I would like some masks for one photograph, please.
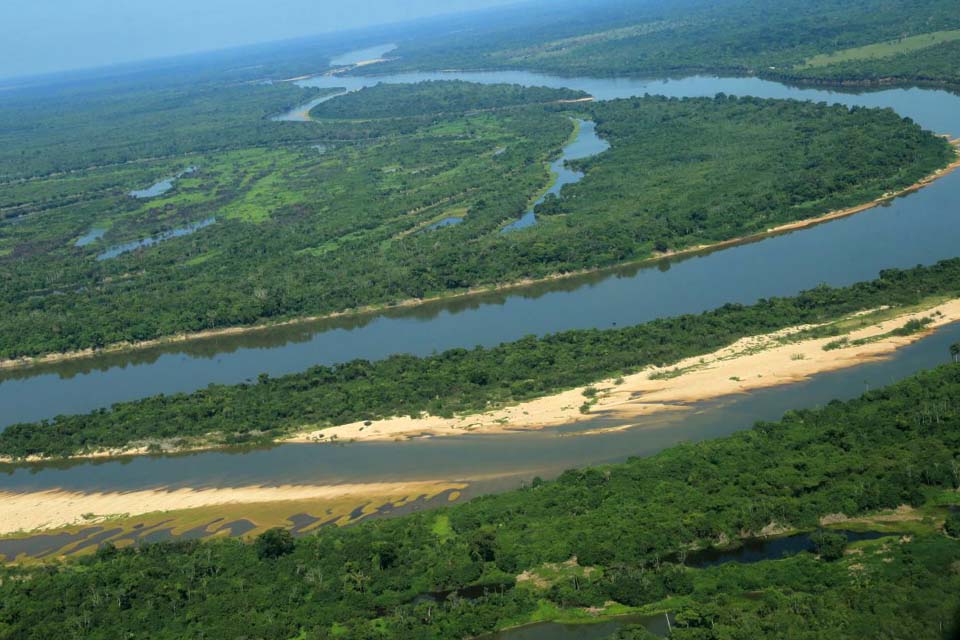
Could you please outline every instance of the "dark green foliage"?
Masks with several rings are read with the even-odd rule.
[[[832,105],[721,96],[711,99],[682,100],[654,97],[598,103],[590,108],[598,133],[612,144],[610,151],[575,164],[588,174],[584,180],[563,190],[562,197],[539,208],[543,224],[528,235],[554,242],[567,262],[578,261],[574,266],[590,266],[581,256],[588,245],[620,260],[646,256],[655,250],[678,249],[748,235],[786,223],[869,201],[909,185],[948,163],[955,155],[944,139],[932,140],[929,134],[889,110],[881,111]]]
[[[289,530],[280,528],[275,528],[267,531],[257,537],[255,544],[258,557],[262,559],[275,559],[290,554],[295,550],[295,542]]]
[[[609,640],[652,640],[659,637],[648,631],[645,627],[637,625],[628,625],[622,629]]]
[[[0,569],[0,637],[167,638],[465,638],[530,618],[543,598],[574,608],[617,599],[646,605],[671,597],[666,607],[676,614],[673,637],[733,640],[764,638],[867,638],[882,627],[890,638],[939,638],[954,614],[960,582],[960,543],[938,534],[926,533],[903,545],[883,541],[850,561],[822,562],[805,552],[787,559],[693,570],[662,561],[676,551],[761,529],[773,520],[784,526],[813,527],[823,515],[841,510],[852,517],[953,489],[952,468],[960,453],[960,367],[945,366],[851,401],[788,414],[785,418],[724,439],[680,446],[651,457],[602,468],[567,471],[557,480],[443,509],[452,531],[441,538],[434,531],[436,511],[332,529],[295,541],[291,552],[264,561],[261,541],[247,544],[231,540],[154,545],[108,551],[60,565]],[[559,574],[550,586],[513,585],[512,576],[575,557],[593,570]],[[928,419],[931,406],[938,407],[939,420]],[[709,533],[697,524],[709,516]],[[461,591],[472,585],[490,585],[485,589]]]
[[[555,103],[562,100],[572,100],[587,97],[585,92],[567,89],[551,89],[540,87],[525,87],[518,85],[482,85],[460,81],[429,81],[413,85],[381,84],[322,103],[311,111],[311,117],[325,119],[357,119],[414,117],[457,114],[526,105]]]
[[[0,101],[0,131],[4,132],[0,148],[0,185],[14,178],[25,178],[150,159],[176,157],[186,154],[311,140],[319,136],[304,127],[289,123],[272,122],[269,118],[322,94],[317,90],[303,89],[289,83],[237,85],[222,81],[198,81],[195,85],[187,82],[163,83],[158,87],[136,83],[100,83],[51,88],[43,91],[7,92]]]
[[[960,538],[960,510],[953,510],[948,515],[945,521],[944,528],[945,532],[952,537],[956,538]]]
[[[449,415],[532,398],[606,378],[714,351],[746,336],[757,335],[800,324],[825,322],[854,312],[884,305],[915,304],[927,296],[957,296],[960,279],[960,258],[929,267],[884,271],[878,280],[842,288],[819,287],[792,298],[763,300],[752,306],[730,305],[699,315],[687,315],[620,329],[571,331],[540,338],[529,337],[492,348],[456,349],[428,357],[397,355],[378,362],[359,360],[334,366],[317,366],[303,373],[274,378],[263,376],[257,384],[213,385],[191,394],[164,395],[121,404],[86,415],[62,416],[45,423],[12,425],[0,433],[0,454],[17,457],[33,455],[64,456],[90,450],[127,446],[132,443],[203,437],[211,441],[231,444],[271,439],[307,424],[334,425],[401,415]]]
[[[843,557],[847,544],[847,540],[846,536],[840,533],[834,533],[827,531],[819,531],[809,537],[814,545],[817,553],[821,559],[828,562],[837,560]]]

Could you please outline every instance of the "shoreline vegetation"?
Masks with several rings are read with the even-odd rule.
[[[404,439],[411,437],[552,427],[607,415],[621,420],[620,430],[647,414],[683,409],[682,405],[778,385],[883,357],[942,326],[960,320],[960,296],[955,283],[960,259],[905,271],[885,271],[878,280],[841,289],[823,287],[789,298],[768,300],[749,307],[731,305],[712,312],[655,321],[624,329],[568,332],[540,339],[530,338],[490,349],[456,350],[425,358],[399,356],[376,363],[358,361],[245,385],[212,387],[198,393],[142,399],[83,416],[66,416],[47,423],[14,425],[0,434],[1,461],[10,464],[193,451],[265,443]],[[541,374],[540,386],[528,387],[525,381],[530,366]],[[699,334],[711,335],[710,341],[692,338]],[[254,424],[258,434],[249,437]]]
[[[129,352],[214,338],[232,336],[332,319],[373,314],[389,310],[410,308],[440,301],[467,298],[479,295],[525,288],[549,282],[655,263],[666,259],[713,251],[755,241],[861,213],[926,187],[960,168],[960,157],[955,161],[901,190],[884,195],[869,202],[798,221],[782,224],[764,231],[710,244],[693,246],[671,251],[659,252],[646,258],[619,263],[615,265],[560,273],[541,278],[524,279],[495,285],[483,285],[459,292],[450,292],[430,297],[409,299],[392,304],[375,304],[337,312],[255,325],[228,327],[174,335],[136,342],[123,342],[96,349],[91,348],[67,352],[0,360],[0,371],[35,367],[68,361]],[[960,138],[949,140],[949,135],[944,135],[960,156]]]

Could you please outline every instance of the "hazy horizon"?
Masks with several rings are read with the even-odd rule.
[[[61,0],[37,0],[30,4],[0,5],[0,21],[3,25],[3,38],[0,42],[0,79],[84,69],[204,52],[387,24],[420,18],[513,4],[519,0],[407,0],[401,4],[393,0],[356,0],[350,3],[312,2],[305,0],[279,0],[271,5],[249,0],[202,0],[202,4],[185,0],[169,0],[161,4],[144,0],[87,0],[83,4]]]

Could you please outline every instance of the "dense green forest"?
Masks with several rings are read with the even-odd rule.
[[[557,480],[439,510],[319,532],[298,541],[275,529],[250,544],[234,541],[151,545],[133,549],[102,548],[95,556],[42,567],[10,567],[0,570],[0,637],[167,638],[236,637],[271,638],[463,638],[527,620],[548,618],[588,607],[608,608],[607,603],[673,612],[675,639],[852,638],[874,637],[880,628],[888,638],[940,638],[952,621],[960,587],[960,543],[939,531],[946,505],[956,503],[960,484],[960,366],[947,365],[848,402],[788,413],[780,423],[764,423],[725,439],[675,447],[655,456],[606,467],[567,471]],[[913,535],[857,544],[858,550],[846,556],[842,536],[814,536],[821,557],[803,552],[786,559],[700,568],[686,566],[684,550],[752,535],[773,524],[782,529],[814,530],[828,513],[856,516],[893,508],[910,504],[928,518],[894,523]]]
[[[454,32],[401,41],[395,60],[382,67],[358,70],[363,73],[429,69],[531,69],[566,75],[610,76],[619,75],[661,76],[700,73],[756,74],[775,77],[817,55],[922,34],[960,28],[960,5],[954,0],[860,0],[856,2],[837,0],[802,1],[730,0],[693,2],[603,2],[581,7],[564,6],[549,17],[538,16],[531,10],[514,9],[513,19],[476,27],[472,38],[463,38]],[[951,81],[960,79],[958,67],[940,66]],[[917,53],[915,70],[929,67],[925,51]]]
[[[729,239],[869,200],[911,184],[953,158],[949,144],[888,110],[855,109],[798,102],[725,97],[680,100],[651,97],[591,104],[517,104],[550,102],[582,95],[564,90],[432,83],[372,89],[350,98],[373,96],[372,115],[386,96],[405,105],[463,105],[483,95],[483,105],[502,104],[476,113],[422,113],[405,117],[289,123],[263,122],[263,127],[288,126],[311,137],[294,144],[198,153],[141,164],[92,170],[13,185],[0,194],[0,212],[13,217],[0,230],[0,359],[160,338],[174,334],[380,305],[650,257],[655,252]],[[520,217],[551,180],[546,166],[573,132],[572,115],[594,118],[613,148],[578,165],[587,177],[539,206],[540,224],[517,233],[500,233],[504,225]],[[194,233],[105,260],[103,252],[115,246],[202,222],[216,222]],[[198,170],[179,179],[169,193],[145,201],[126,194],[178,173],[190,165]],[[463,223],[433,231],[426,227],[451,215]],[[94,231],[103,237],[81,247],[76,242]]]
[[[238,385],[213,385],[191,394],[164,395],[116,405],[87,415],[63,416],[44,423],[12,425],[0,433],[0,455],[19,457],[35,455],[66,456],[92,450],[153,443],[190,445],[200,438],[207,444],[233,444],[269,440],[309,425],[335,425],[399,415],[419,416],[423,412],[443,416],[481,410],[534,397],[714,351],[744,337],[809,323],[824,323],[853,313],[886,305],[913,305],[928,297],[960,296],[960,258],[927,267],[882,272],[880,279],[843,288],[820,287],[791,298],[773,298],[750,306],[730,305],[699,315],[679,316],[621,329],[570,331],[540,338],[530,337],[493,348],[455,349],[430,357],[398,355],[379,362],[357,360],[334,366],[317,366],[305,372]],[[834,328],[821,327],[816,335],[833,335]]]
[[[394,118],[443,114],[456,114],[540,103],[553,103],[563,100],[575,100],[589,97],[585,92],[565,89],[558,90],[536,87],[525,88],[519,85],[484,85],[459,81],[427,81],[412,89],[409,85],[381,84],[322,103],[310,112],[311,117],[322,119],[345,119]]]
[[[204,85],[173,85],[159,88],[134,86],[118,91],[93,91],[85,85],[51,95],[15,94],[0,101],[0,179],[4,182],[107,165],[119,165],[161,158],[177,158],[189,153],[274,145],[285,142],[311,140],[317,136],[304,128],[269,121],[269,117],[287,110],[320,94],[317,90],[306,90],[289,83],[233,85],[211,82]]]

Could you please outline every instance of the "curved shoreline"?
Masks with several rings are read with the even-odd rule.
[[[398,309],[411,308],[433,303],[474,297],[481,295],[514,290],[560,280],[565,280],[628,268],[654,264],[665,259],[709,252],[752,242],[861,213],[928,186],[960,168],[960,138],[950,141],[957,151],[959,157],[953,162],[903,189],[884,195],[869,202],[838,210],[814,217],[783,224],[763,231],[710,244],[693,246],[607,266],[554,274],[539,278],[527,278],[506,283],[476,286],[460,292],[448,292],[424,298],[414,298],[395,303],[381,303],[335,312],[255,325],[227,327],[188,333],[183,333],[137,342],[119,342],[100,349],[89,348],[74,351],[0,360],[0,371],[25,369],[64,362],[139,351],[147,349],[215,338],[241,335],[347,317],[358,317]]]

